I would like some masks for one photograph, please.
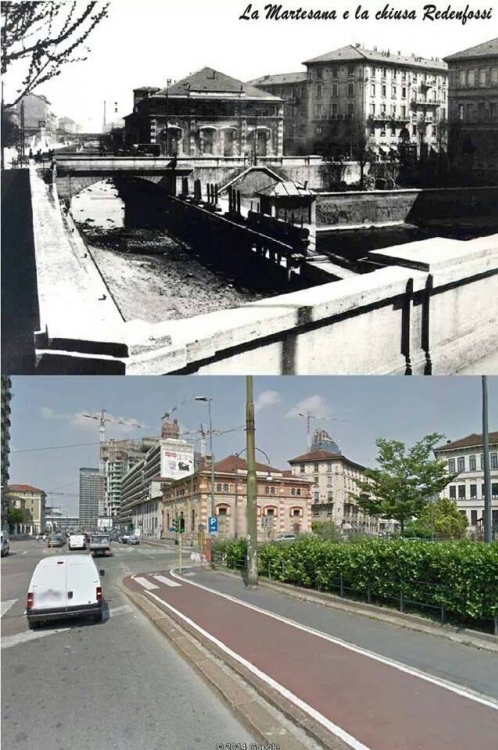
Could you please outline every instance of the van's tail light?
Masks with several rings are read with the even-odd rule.
[[[27,596],[27,609],[29,609],[33,608],[34,600],[34,594],[30,592]]]
[[[102,602],[102,587],[100,586],[99,585],[96,589],[96,596],[97,602]]]

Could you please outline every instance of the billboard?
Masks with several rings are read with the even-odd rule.
[[[194,469],[194,456],[193,445],[186,441],[167,438],[161,440],[161,478],[166,478],[176,480],[186,477],[193,473]]]
[[[110,531],[113,527],[113,518],[111,517],[101,517],[97,519],[97,527],[99,531]]]

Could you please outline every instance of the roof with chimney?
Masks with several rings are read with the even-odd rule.
[[[402,55],[399,51],[396,55],[388,50],[384,51],[368,50],[358,45],[348,45],[312,59],[305,61],[304,64],[308,64],[332,62],[360,62],[365,61],[382,64],[382,65],[393,64],[415,68],[439,70],[443,72],[447,71],[448,67],[444,61],[438,58],[428,59],[413,55]]]
[[[161,89],[154,95],[160,97],[205,97],[210,94],[214,95],[218,98],[240,96],[244,99],[255,99],[280,102],[280,98],[209,67],[205,67],[166,88]]]
[[[465,448],[483,448],[483,435],[481,434],[472,433],[466,437],[453,441],[449,441],[445,444],[435,448],[435,452],[438,453],[444,451]],[[494,445],[498,444],[498,432],[489,432],[489,444]]]
[[[491,40],[464,50],[445,57],[444,60],[448,61],[465,60],[482,58],[498,56],[498,38],[496,38]]]

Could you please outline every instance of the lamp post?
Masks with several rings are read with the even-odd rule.
[[[493,533],[492,532],[492,499],[490,469],[489,436],[488,427],[488,403],[487,380],[487,376],[482,376],[482,407],[483,429],[483,445],[484,491],[484,510],[483,515],[484,537],[484,542],[488,543],[492,542]]]
[[[235,489],[234,496],[235,494],[234,505],[234,538],[238,538],[238,459],[243,453],[247,452],[247,448],[246,448],[235,454],[236,458],[235,469]],[[258,451],[264,455],[267,461],[268,465],[268,471],[267,480],[271,480],[270,464],[271,464],[270,460],[267,454],[262,450],[255,446],[255,450]]]
[[[247,587],[257,587],[258,581],[257,538],[257,484],[255,468],[255,428],[254,411],[253,380],[252,376],[246,376],[246,434],[247,456]]]
[[[211,405],[212,399],[205,396],[195,396],[194,400],[208,403],[209,426],[210,442],[211,466],[211,488],[210,497],[211,501],[210,514],[213,518],[215,515],[215,509],[214,486],[214,465],[213,446],[212,441],[213,433],[212,426]]]

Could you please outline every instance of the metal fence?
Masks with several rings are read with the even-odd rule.
[[[408,610],[421,611],[428,610],[437,614],[436,618],[443,625],[447,623],[448,617],[457,619],[462,622],[461,616],[451,611],[443,604],[428,603],[427,599],[434,601],[439,598],[443,598],[446,587],[444,583],[402,580],[396,581],[396,594],[388,595],[376,591],[374,585],[368,582],[363,587],[353,586],[341,572],[338,578],[327,581],[327,588],[337,589],[340,597],[354,601],[362,600],[370,604],[375,604],[381,602],[393,602],[400,613],[408,613]],[[234,570],[245,570],[247,562],[245,557],[235,558],[229,557],[225,554],[215,553],[213,557],[213,563]],[[280,561],[282,576],[277,576],[276,561],[268,561],[267,567],[259,566],[258,574],[271,580],[272,578],[280,581],[286,577],[286,561]],[[485,622],[490,622],[493,635],[498,636],[498,613],[493,619]],[[406,593],[407,587],[418,588],[419,593],[416,598],[411,598]],[[303,581],[298,579],[298,585],[303,586]],[[314,590],[321,591],[319,584]]]

